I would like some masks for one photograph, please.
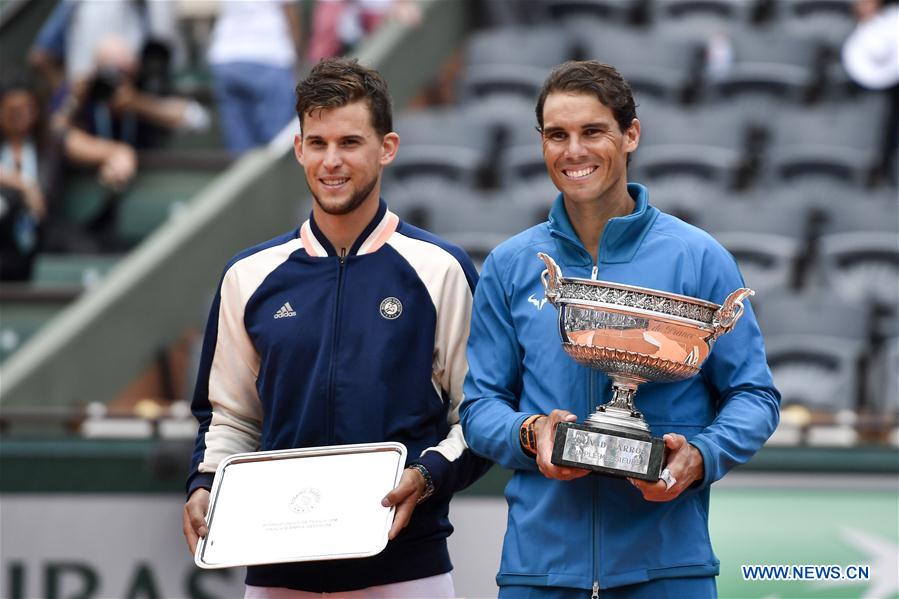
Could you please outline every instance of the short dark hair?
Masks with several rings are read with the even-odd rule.
[[[296,110],[302,130],[303,119],[305,115],[315,110],[343,107],[353,102],[364,100],[368,103],[372,126],[379,135],[383,136],[393,130],[392,111],[391,101],[386,82],[376,70],[360,65],[357,59],[329,58],[319,62],[305,79],[301,80],[296,87]]]
[[[609,107],[622,133],[628,130],[636,116],[636,106],[630,86],[617,69],[612,66],[593,60],[587,61],[568,61],[555,67],[542,86],[536,105],[536,115],[539,131],[543,129],[543,109],[546,98],[550,93],[557,92],[582,93],[595,95],[602,104]]]

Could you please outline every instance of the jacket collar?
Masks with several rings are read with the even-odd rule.
[[[395,232],[399,224],[399,218],[387,209],[385,201],[381,198],[379,202],[379,207],[374,217],[354,242],[347,255],[362,255],[375,252],[386,243],[387,239]],[[303,223],[300,229],[300,237],[304,248],[309,256],[315,257],[338,256],[337,251],[328,239],[321,231],[315,221],[311,212],[309,219]]]
[[[629,215],[610,219],[603,230],[598,252],[599,262],[608,264],[630,262],[659,213],[658,209],[649,205],[647,189],[642,185],[635,183],[628,183],[627,188],[629,194],[635,201],[634,211]],[[550,211],[548,224],[560,257],[564,263],[574,266],[591,266],[591,257],[576,234],[565,209],[561,192],[555,200]]]

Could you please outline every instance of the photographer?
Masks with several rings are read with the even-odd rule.
[[[138,61],[125,40],[116,36],[107,36],[97,44],[95,69],[91,75],[74,83],[59,113],[61,121],[103,138],[118,140],[139,149],[159,145],[161,134],[169,130],[204,130],[211,124],[208,112],[196,101],[178,97],[164,97],[138,88]],[[150,78],[156,88],[164,87],[157,77]]]

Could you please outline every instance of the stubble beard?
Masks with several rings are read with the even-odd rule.
[[[350,196],[348,200],[342,203],[332,204],[327,204],[323,202],[313,193],[313,198],[317,205],[326,213],[330,215],[337,216],[345,215],[351,213],[359,207],[373,191],[378,182],[378,177],[375,176],[362,188]]]

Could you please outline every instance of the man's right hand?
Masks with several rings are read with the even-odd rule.
[[[561,422],[575,422],[578,418],[573,414],[564,410],[554,410],[547,416],[543,416],[535,421],[534,428],[537,450],[536,460],[540,472],[548,478],[559,480],[572,480],[586,475],[591,472],[585,469],[557,466],[551,463],[554,440],[557,425]]]
[[[205,517],[208,510],[210,494],[209,490],[203,488],[199,488],[192,493],[185,505],[183,511],[183,531],[192,556],[195,552],[199,539],[205,537],[208,531],[206,525]]]

